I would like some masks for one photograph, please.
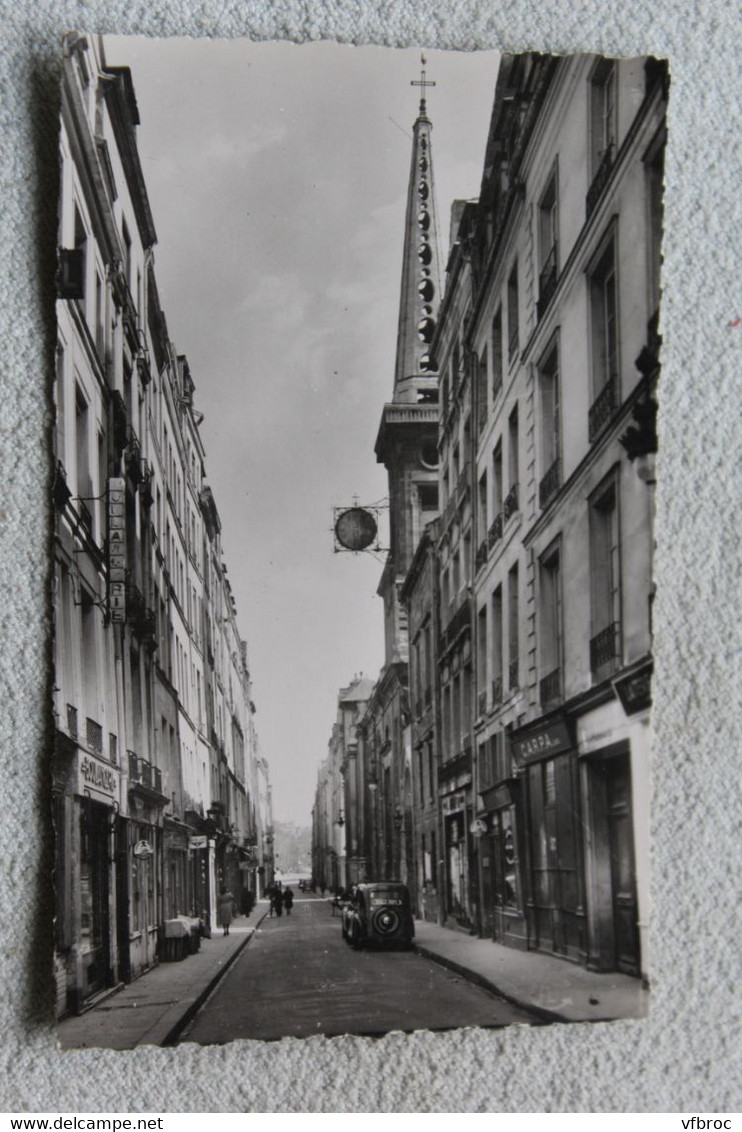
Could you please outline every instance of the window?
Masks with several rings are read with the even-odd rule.
[[[560,481],[560,418],[558,350],[556,344],[550,351],[540,369],[541,425],[541,457],[542,477],[539,487],[540,507],[545,507],[557,491]]]
[[[518,436],[519,432],[518,419],[518,407],[516,403],[508,419],[508,465],[509,491],[503,507],[505,522],[518,510],[518,489],[519,467]]]
[[[591,117],[591,170],[594,178],[604,160],[611,161],[615,154],[617,127],[616,68],[614,61],[603,59],[598,63],[592,78],[590,95]]]
[[[509,621],[508,628],[509,650],[509,690],[513,692],[519,688],[519,626],[518,621],[519,599],[518,589],[519,575],[518,563],[516,562],[511,568],[508,575],[508,615]]]
[[[607,485],[602,486],[590,501],[591,628],[590,651],[591,670],[595,679],[600,680],[611,674],[618,666],[621,648],[620,617],[620,561],[617,483],[614,476]]]
[[[487,704],[487,608],[485,604],[478,612],[477,621],[477,683],[478,707],[477,714],[482,715],[486,712]]]
[[[602,59],[598,64],[593,73],[590,90],[590,157],[591,181],[586,200],[586,211],[588,218],[594,210],[608,181],[615,158],[617,137],[616,65],[613,61]]]
[[[611,235],[589,277],[591,328],[593,403],[589,412],[589,440],[593,440],[612,416],[618,404],[619,392],[618,316],[615,236]]]
[[[540,665],[541,670],[540,695],[542,707],[560,698],[562,694],[562,626],[560,560],[560,548],[558,543],[548,549],[541,559],[539,572],[540,624],[541,636]]]
[[[486,532],[487,528],[487,507],[488,503],[487,476],[486,468],[479,480],[478,487],[478,520],[480,532]]]
[[[486,347],[482,354],[477,361],[476,372],[476,391],[478,435],[481,435],[487,419],[488,411],[488,373],[487,352]]]
[[[519,344],[519,314],[518,305],[519,301],[518,278],[518,265],[516,260],[512,268],[507,284],[508,348],[508,358],[511,365],[518,350]]]
[[[93,495],[90,473],[89,444],[89,410],[88,403],[79,385],[76,385],[76,493],[79,499],[89,498]]]
[[[105,293],[103,281],[100,272],[96,269],[95,275],[96,289],[95,332],[95,339],[97,352],[102,365],[105,361]]]
[[[128,227],[124,218],[122,216],[122,238],[124,253],[124,261],[123,265],[127,286],[131,288],[132,243]]]
[[[503,376],[502,341],[502,310],[499,306],[493,319],[492,328],[492,391],[493,405],[502,388]]]
[[[649,241],[649,274],[650,312],[654,316],[659,309],[660,293],[661,246],[663,209],[664,146],[664,137],[648,163]]]
[[[542,317],[550,301],[556,287],[558,266],[558,211],[557,178],[556,169],[551,176],[540,202],[538,219],[539,227],[539,274],[538,317]]]
[[[492,596],[492,618],[491,627],[492,637],[491,654],[492,676],[492,701],[494,706],[502,702],[503,698],[503,602],[502,587],[498,586]]]

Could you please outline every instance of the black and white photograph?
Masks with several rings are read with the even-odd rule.
[[[660,312],[668,63],[660,58],[405,49],[313,43],[131,38],[70,32],[62,44],[53,452],[54,977],[60,1049],[111,1049],[641,1019],[650,1011],[652,958],[649,948],[655,475],[662,330]]]

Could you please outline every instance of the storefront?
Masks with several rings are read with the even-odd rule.
[[[456,759],[451,766],[441,769],[439,790],[444,834],[445,902],[446,917],[462,927],[470,928],[475,920],[477,901],[476,889],[477,877],[474,855],[474,836],[470,829],[473,819],[472,791],[470,761],[464,766],[461,759]]]
[[[643,661],[614,681],[614,695],[579,715],[575,728],[579,760],[584,830],[588,916],[588,965],[597,970],[618,970],[638,977],[646,972],[649,901],[649,818],[651,730],[650,725],[651,662]]]
[[[522,820],[520,813],[521,785],[518,779],[510,778],[483,792],[482,797],[483,810],[480,820],[483,829],[479,844],[483,894],[483,934],[504,945],[527,949],[528,937],[524,907]]]
[[[512,748],[515,765],[521,772],[524,790],[524,807],[529,881],[526,905],[529,947],[576,961],[586,961],[587,923],[585,905],[583,857],[581,839],[581,812],[577,756],[567,719],[561,718],[547,722],[541,722],[512,734]]]
[[[56,968],[59,1013],[78,1012],[118,980],[117,961],[117,896],[115,844],[115,825],[119,802],[120,774],[112,764],[72,742],[70,738],[60,733],[58,737],[54,779],[54,808],[57,843],[55,879],[57,900],[56,940],[57,950]]]

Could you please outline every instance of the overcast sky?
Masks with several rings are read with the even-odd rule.
[[[139,148],[157,233],[156,275],[171,338],[191,363],[208,473],[222,521],[224,551],[237,604],[239,629],[247,641],[261,747],[271,766],[275,818],[309,825],[317,772],[336,714],[337,691],[361,671],[375,678],[383,661],[383,610],[376,589],[383,564],[368,554],[333,554],[332,506],[381,500],[387,493],[386,475],[373,450],[383,403],[392,396],[402,246],[412,127],[418,108],[419,51],[329,44],[257,44],[242,40],[163,40],[105,37],[107,62],[130,66],[140,112]],[[427,52],[427,76],[438,84],[426,97],[433,126],[433,164],[444,266],[451,200],[478,196],[497,67],[496,53]]]

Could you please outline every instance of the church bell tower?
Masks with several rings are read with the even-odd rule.
[[[440,299],[440,259],[431,140],[432,124],[426,112],[426,89],[436,83],[427,80],[423,54],[421,77],[410,84],[421,87],[419,112],[413,127],[413,140],[405,222],[393,397],[384,406],[375,448],[377,459],[388,471],[390,510],[390,550],[378,589],[385,606],[385,662],[407,661],[408,651],[406,617],[398,595],[425,525],[436,517],[438,506],[438,376],[433,367],[430,352]]]

